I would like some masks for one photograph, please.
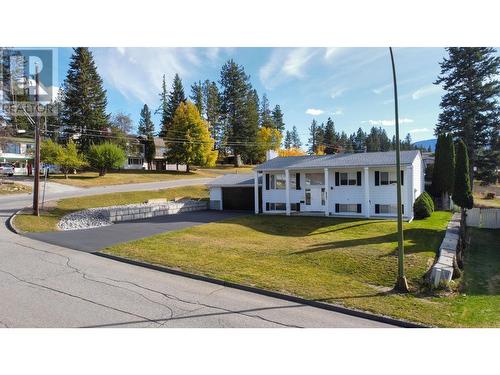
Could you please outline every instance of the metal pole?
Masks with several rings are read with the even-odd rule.
[[[35,65],[35,79],[36,83],[35,100],[35,154],[34,177],[34,182],[33,205],[33,215],[39,216],[39,190],[40,178],[39,174],[40,170],[40,125],[39,98],[39,76],[38,65]]]
[[[404,250],[403,227],[402,208],[401,185],[401,176],[400,153],[399,121],[396,73],[393,52],[391,47],[389,47],[392,66],[394,90],[395,110],[395,116],[396,160],[396,170],[397,192],[397,217],[398,239],[398,276],[395,288],[402,292],[408,292],[409,290],[404,270]]]

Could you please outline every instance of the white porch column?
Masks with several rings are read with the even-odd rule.
[[[324,172],[325,188],[325,216],[329,216],[329,179],[328,168],[324,168]]]
[[[363,208],[365,218],[370,216],[370,199],[369,188],[370,190],[369,183],[369,169],[368,167],[364,167],[363,175],[364,197],[364,201]]]
[[[286,194],[286,215],[290,215],[291,214],[290,195],[290,184],[289,171],[287,168],[285,171],[285,176]]]
[[[254,173],[254,198],[255,214],[259,214],[259,190],[258,177],[258,173],[256,170]]]

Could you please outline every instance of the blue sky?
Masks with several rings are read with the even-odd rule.
[[[388,48],[91,48],[108,96],[108,109],[110,113],[122,112],[130,114],[136,126],[141,108],[146,103],[153,109],[157,109],[162,76],[166,75],[169,88],[175,72],[180,73],[187,96],[192,82],[208,79],[218,81],[221,66],[229,57],[244,66],[260,96],[266,92],[272,106],[279,104],[283,110],[285,123],[289,130],[295,124],[305,145],[308,137],[307,129],[314,117],[320,124],[330,116],[334,119],[337,130],[352,133],[360,127],[368,131],[372,125],[384,127],[390,137],[394,132],[394,108],[390,59]],[[402,136],[409,132],[414,141],[432,138],[439,111],[439,103],[443,91],[433,83],[439,73],[439,63],[446,54],[444,48],[395,48],[395,55],[400,103],[401,130]],[[58,85],[64,80],[72,50],[68,48],[58,48]],[[154,116],[155,124],[158,130],[159,116]]]

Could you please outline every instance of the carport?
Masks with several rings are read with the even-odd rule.
[[[209,184],[210,196],[210,209],[215,210],[226,210],[253,211],[255,208],[254,179],[253,174],[230,174],[219,177]],[[262,202],[261,195],[262,195],[261,180],[259,180],[259,203]],[[261,203],[258,210],[262,211]]]

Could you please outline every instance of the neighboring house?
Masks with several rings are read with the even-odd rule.
[[[165,155],[166,151],[166,147],[164,139],[159,137],[154,137],[153,142],[154,142],[155,150],[155,154],[153,162],[153,168],[156,170],[166,170],[167,161]]]
[[[312,156],[277,157],[255,167],[255,175],[232,175],[237,177],[220,177],[210,184],[211,207],[215,209],[248,209],[248,203],[241,204],[242,196],[248,197],[249,192],[253,193],[254,212],[268,214],[314,214],[330,216],[375,217],[390,217],[396,215],[396,185],[395,152],[382,152]],[[424,171],[422,158],[419,150],[401,151],[402,202],[404,218],[408,220],[413,218],[413,202],[424,191]],[[250,186],[252,179],[254,187]]]
[[[3,139],[0,143],[0,162],[6,162],[14,165],[14,175],[31,175],[33,171],[33,164],[35,143],[34,139],[26,138],[14,138]]]
[[[140,140],[134,137],[129,137],[126,147],[126,153],[127,159],[122,167],[127,170],[141,170],[146,168],[145,159],[145,147],[144,143]]]

